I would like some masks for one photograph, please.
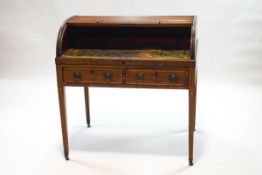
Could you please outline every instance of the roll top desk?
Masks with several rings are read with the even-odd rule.
[[[189,95],[189,127],[188,131],[189,135],[189,165],[193,165],[193,143],[195,123],[196,99],[196,43],[196,16],[99,16],[73,16],[65,21],[59,31],[57,42],[56,55],[56,64],[59,100],[64,152],[66,160],[69,160],[69,152],[65,97],[65,86],[80,86],[84,87],[86,106],[86,116],[87,126],[90,127],[89,101],[89,87],[122,87],[145,88],[160,88],[183,89],[188,89]]]

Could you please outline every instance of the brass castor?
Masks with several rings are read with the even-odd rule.
[[[68,155],[65,155],[65,160],[68,160],[66,161],[70,160]]]
[[[193,166],[193,160],[191,158],[189,161],[189,165],[192,166]]]

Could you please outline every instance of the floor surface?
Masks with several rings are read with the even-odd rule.
[[[2,79],[0,89],[0,174],[13,175],[47,174],[52,175],[62,174],[123,175],[165,175],[210,174],[215,175],[228,174],[247,175],[245,174],[262,175],[261,160],[262,153],[259,151],[262,145],[261,135],[262,131],[261,122],[262,111],[261,106],[262,97],[261,88],[249,86],[208,84],[199,84],[198,91],[197,122],[195,135],[194,160],[194,167],[188,167],[187,148],[187,136],[188,102],[186,90],[124,89],[116,88],[90,88],[91,128],[87,128],[85,122],[85,116],[83,88],[67,88],[67,97],[70,149],[70,161],[65,161],[63,156],[61,132],[55,79],[41,81],[22,79]]]

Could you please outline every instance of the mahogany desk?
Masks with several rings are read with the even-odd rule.
[[[73,16],[65,21],[59,31],[57,42],[56,64],[60,112],[65,159],[69,161],[69,151],[65,99],[65,86],[83,86],[85,92],[87,125],[90,127],[89,101],[88,89],[90,86],[109,87],[161,88],[184,89],[189,89],[189,165],[193,165],[193,142],[195,122],[196,100],[196,27],[196,16],[146,16],[142,17],[100,16]]]

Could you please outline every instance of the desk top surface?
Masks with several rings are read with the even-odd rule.
[[[114,50],[94,49],[69,49],[61,56],[64,58],[73,58],[94,59],[119,59],[124,60],[122,59],[133,60],[189,60],[190,58],[190,51],[188,50],[122,50]]]

